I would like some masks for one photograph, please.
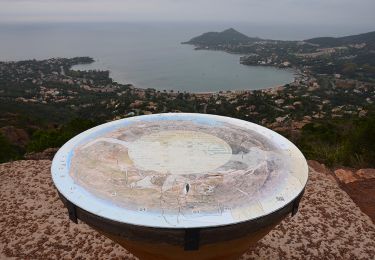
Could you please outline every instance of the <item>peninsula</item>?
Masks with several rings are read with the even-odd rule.
[[[375,82],[375,31],[356,35],[335,38],[333,37],[324,37],[309,39],[302,41],[291,41],[271,40],[249,37],[233,29],[229,29],[222,32],[212,32],[203,34],[184,43],[194,45],[196,50],[204,49],[213,50],[220,50],[232,53],[243,54],[240,58],[240,62],[246,65],[286,67],[293,67],[301,71],[308,72],[313,75],[322,74],[333,75],[337,78],[355,79],[370,82]]]

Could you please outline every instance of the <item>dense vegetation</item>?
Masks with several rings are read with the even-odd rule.
[[[313,122],[308,124],[303,127],[299,137],[295,140],[297,145],[308,159],[313,159],[325,163],[330,166],[341,165],[361,168],[366,167],[375,167],[375,113],[373,113],[363,118],[348,119],[324,120]]]
[[[65,124],[60,125],[56,127],[52,126],[35,130],[28,128],[29,132],[31,133],[31,137],[26,147],[21,147],[13,144],[6,138],[0,133],[0,163],[24,158],[25,152],[30,153],[35,152],[39,152],[43,151],[48,148],[62,147],[61,146],[76,135],[84,131],[101,123],[102,122],[95,122],[91,120],[77,118],[72,120]]]
[[[366,33],[355,35],[340,37],[321,37],[305,40],[305,41],[310,43],[317,44],[323,47],[334,47],[343,45],[348,44],[352,44],[365,43],[369,45],[374,45],[375,43],[375,32],[369,32],[367,33]]]
[[[10,160],[16,160],[22,158],[22,151],[20,151],[17,147],[13,145],[0,133],[0,163],[6,162]]]
[[[65,143],[76,135],[84,131],[97,125],[94,121],[76,118],[70,121],[70,122],[55,129],[39,130],[35,131],[32,136],[30,141],[27,146],[27,152],[40,152],[48,148],[53,147],[61,147]]]

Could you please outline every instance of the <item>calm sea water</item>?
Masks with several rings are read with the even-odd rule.
[[[246,66],[239,64],[239,55],[235,55],[217,51],[194,51],[192,46],[179,44],[180,43],[209,30],[221,30],[226,28],[222,26],[215,28],[211,25],[187,24],[132,24],[128,23],[116,24],[16,24],[0,25],[0,60],[43,59],[53,57],[91,56],[96,60],[95,64],[74,67],[78,69],[107,69],[111,71],[111,76],[120,83],[131,83],[138,87],[185,91],[199,92],[225,90],[250,89],[259,89],[288,83],[293,80],[293,71],[267,67],[260,67]]]

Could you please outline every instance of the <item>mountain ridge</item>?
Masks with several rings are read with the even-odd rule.
[[[323,47],[335,47],[347,44],[357,44],[364,43],[368,44],[375,45],[375,31],[371,31],[371,32],[364,33],[346,36],[340,37],[318,37],[305,40],[303,41],[314,44],[318,44]]]
[[[184,44],[200,45],[204,45],[211,46],[209,45],[232,44],[250,44],[259,41],[267,41],[290,42],[300,42],[298,41],[285,41],[268,39],[264,39],[257,37],[250,37],[238,31],[233,28],[230,28],[220,32],[207,32],[193,38],[188,41],[181,43]],[[351,44],[358,44],[365,43],[369,45],[375,46],[375,30],[370,32],[362,33],[353,35],[349,35],[340,37],[318,37],[306,39],[302,41],[312,44],[316,44],[322,47],[334,47]]]

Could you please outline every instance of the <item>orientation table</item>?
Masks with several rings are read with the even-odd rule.
[[[285,217],[296,212],[308,178],[308,167],[304,156],[290,141],[273,131],[249,122],[227,117],[203,114],[177,113],[168,113],[132,117],[115,121],[92,128],[71,139],[55,155],[51,169],[53,181],[68,211],[70,219],[76,223],[80,220],[119,244],[141,259],[236,259],[246,252],[250,246],[262,238]]]

